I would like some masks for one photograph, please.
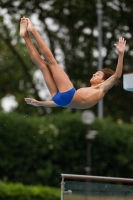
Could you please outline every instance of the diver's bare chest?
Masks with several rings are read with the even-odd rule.
[[[96,96],[103,96],[103,92],[101,88],[96,86],[97,87],[92,87],[82,88],[78,89],[77,92],[79,94],[85,98],[89,97],[93,96],[91,97]]]
[[[85,109],[93,106],[101,99],[102,99],[104,95],[103,96],[103,92],[101,92],[101,90],[97,88],[93,88],[89,87],[91,88],[81,88],[77,90],[72,101],[69,106],[70,107],[81,109]]]

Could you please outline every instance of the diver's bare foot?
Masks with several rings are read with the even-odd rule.
[[[29,18],[27,18],[28,23],[27,30],[28,31],[33,32],[31,31],[35,28],[34,27]]]
[[[20,28],[20,34],[19,32],[20,36],[24,37],[27,31],[28,22],[26,18],[24,16],[22,19],[21,17]]]

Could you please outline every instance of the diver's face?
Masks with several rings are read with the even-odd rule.
[[[92,83],[90,84],[95,84],[96,85],[101,83],[104,82],[103,76],[104,78],[104,73],[102,71],[98,71],[94,74],[93,75],[90,81]]]

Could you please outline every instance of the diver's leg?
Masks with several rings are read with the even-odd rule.
[[[32,32],[33,35],[36,40],[39,47],[39,49],[42,54],[46,60],[47,65],[48,65],[53,77],[57,87],[60,92],[64,92],[70,90],[73,86],[73,85],[68,76],[65,72],[58,64],[49,48],[43,39],[38,32],[34,27],[28,18],[25,18],[28,20],[28,24],[27,29],[28,31]]]
[[[49,68],[45,62],[41,57],[33,44],[31,40],[27,31],[25,31],[26,27],[27,20],[26,19],[22,19],[20,23],[20,35],[23,36],[24,39],[26,43],[26,45],[28,49],[30,56],[32,60],[41,70],[43,74],[44,78],[45,81],[50,92],[52,96],[58,91],[58,89],[52,75],[51,70],[50,72]]]

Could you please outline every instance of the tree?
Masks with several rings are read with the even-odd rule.
[[[31,94],[31,91],[35,90],[35,82],[31,79],[36,68],[30,70],[29,67],[31,64],[27,51],[18,35],[19,23],[19,19],[24,15],[32,18],[35,25],[39,30],[41,34],[47,41],[52,51],[59,63],[63,63],[66,70],[73,82],[76,88],[90,85],[89,84],[89,80],[92,75],[97,69],[97,59],[98,55],[97,46],[97,40],[98,36],[97,29],[97,20],[96,5],[97,1],[77,0],[78,1],[72,0],[70,1],[66,0],[62,2],[61,0],[45,1],[27,1],[21,0],[17,4],[15,0],[12,1],[9,0],[1,2],[1,8],[7,10],[14,27],[14,33],[11,32],[9,24],[5,26],[8,27],[8,34],[3,34],[3,21],[1,25],[0,33],[5,42],[10,37],[12,38],[10,43],[14,49],[20,49],[21,45],[21,52],[18,51],[22,60],[24,60],[27,67],[26,72],[23,65],[19,67],[20,72],[23,68],[22,78],[25,86],[23,91],[22,92],[23,97],[26,95],[32,95],[36,98],[38,93],[36,90],[36,94]],[[132,48],[133,44],[132,39],[132,12],[133,6],[131,0],[127,2],[126,0],[110,0],[112,1],[102,0],[103,8],[103,37],[104,67],[109,67],[115,70],[117,62],[117,54],[113,45],[113,44],[117,42],[120,36],[125,37],[127,41],[127,50],[124,61],[124,73],[132,71]],[[130,121],[132,116],[132,106],[133,94],[123,90],[122,85],[122,77],[121,79],[121,84],[110,91],[105,98],[104,105],[104,112],[105,116],[111,115],[116,119],[121,118],[126,121]],[[17,99],[19,103],[18,110],[22,112],[23,109],[28,109],[30,114],[32,109],[28,107],[22,106],[20,92],[20,90]],[[97,113],[97,105],[92,109]],[[35,16],[39,20],[36,25]],[[12,92],[14,86],[11,86],[10,92]],[[123,110],[128,112],[128,117]],[[5,95],[7,93],[3,92],[1,96]],[[18,82],[18,77],[16,77],[16,82]],[[16,58],[17,62],[21,59]],[[4,15],[0,18],[4,19]],[[14,37],[16,41],[14,45]],[[22,55],[24,51],[25,57]],[[3,62],[2,66],[6,66]],[[59,56],[62,57],[60,61]],[[113,103],[115,98],[115,104]],[[18,73],[20,73],[17,68]],[[5,86],[4,79],[3,82]]]

